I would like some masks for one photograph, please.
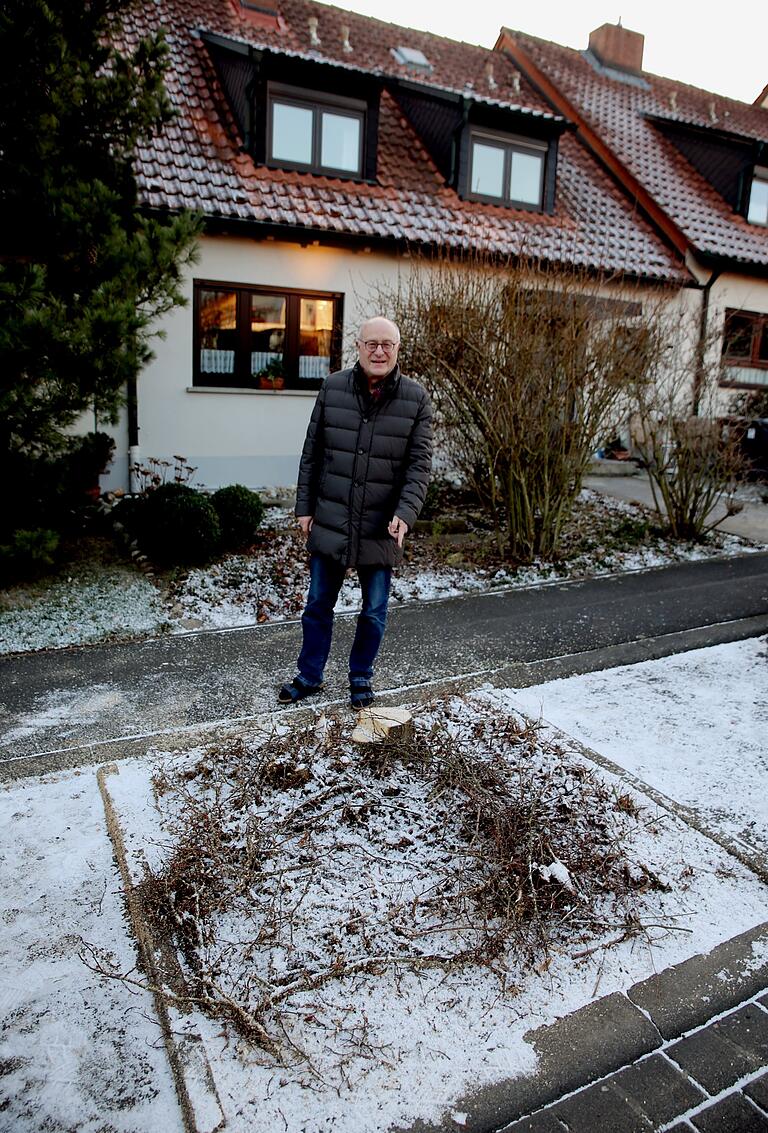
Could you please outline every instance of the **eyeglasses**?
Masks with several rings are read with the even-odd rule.
[[[388,356],[399,346],[399,342],[395,342],[387,340],[383,341],[371,340],[366,340],[361,343],[368,353],[374,353],[380,347]]]

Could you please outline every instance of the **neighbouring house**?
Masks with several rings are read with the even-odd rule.
[[[556,111],[575,126],[578,137],[614,176],[671,247],[683,258],[698,292],[699,342],[721,360],[722,407],[728,406],[728,391],[768,387],[768,87],[750,105],[642,71],[644,36],[619,25],[605,24],[591,33],[587,50],[578,51],[503,28],[495,48],[523,73]]]
[[[612,278],[606,292],[620,299],[631,282],[635,298],[660,289],[695,321],[710,302],[751,316],[767,310],[768,230],[758,217],[760,190],[745,205],[744,172],[762,166],[742,164],[736,204],[706,179],[688,151],[711,126],[708,101],[730,126],[711,143],[755,155],[761,130],[768,138],[768,111],[692,91],[691,100],[705,111],[694,116],[682,86],[629,69],[503,30],[494,50],[451,41],[306,0],[148,0],[132,10],[125,34],[132,40],[157,27],[165,28],[173,61],[167,86],[178,117],[138,154],[136,178],[147,209],[193,208],[206,216],[199,261],[185,281],[189,304],[163,319],[154,361],[140,376],[123,421],[116,427],[117,458],[105,485],[128,487],[130,462],[183,455],[198,470],[194,479],[210,487],[239,481],[253,487],[291,484],[313,399],[326,373],[350,359],[360,317],[375,310],[377,284],[396,279],[422,250],[475,248],[593,270]],[[649,178],[636,157],[607,145],[651,130],[677,179],[661,194],[664,178]],[[590,74],[598,91],[617,89],[612,101],[606,94],[606,126],[587,114]],[[654,92],[652,120],[636,92]],[[674,89],[682,109],[676,119],[669,101]],[[669,127],[659,123],[665,97]],[[712,231],[713,248],[696,237]],[[648,145],[636,142],[645,162]]]

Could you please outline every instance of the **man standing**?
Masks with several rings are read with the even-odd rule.
[[[280,688],[278,700],[290,704],[320,690],[331,643],[334,608],[347,568],[356,567],[362,591],[362,607],[349,660],[350,703],[358,710],[372,704],[374,697],[371,686],[374,664],[385,630],[392,568],[402,560],[404,536],[413,525],[423,505],[429,481],[432,446],[432,412],[427,393],[419,383],[402,375],[397,362],[400,337],[397,326],[384,317],[373,317],[362,325],[357,343],[359,359],[353,367],[329,375],[320,390],[310,420],[300,462],[295,513],[311,552],[309,593],[302,618],[303,644],[294,679]]]

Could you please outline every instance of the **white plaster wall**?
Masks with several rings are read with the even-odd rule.
[[[712,288],[711,303],[713,307],[717,307],[724,311],[725,307],[730,307],[768,314],[768,280],[725,274],[718,278]]]
[[[295,484],[298,459],[316,392],[193,389],[193,279],[334,291],[344,294],[344,362],[354,359],[354,339],[361,319],[377,311],[375,290],[378,283],[392,283],[411,266],[407,257],[375,252],[341,250],[271,241],[255,241],[234,236],[206,237],[201,240],[199,262],[188,272],[184,289],[189,303],[165,316],[158,328],[165,336],[154,340],[155,359],[138,378],[139,436],[141,461],[156,458],[171,461],[179,454],[197,469],[193,481],[210,488],[237,482],[255,488]],[[118,442],[114,465],[102,486],[128,488],[127,424],[123,418],[114,433]],[[616,285],[600,288],[605,295],[643,300],[657,293],[644,287]],[[698,311],[696,293],[668,291],[664,301]]]
[[[193,482],[213,488],[238,481],[252,488],[295,484],[298,459],[316,391],[208,391],[192,388],[193,354],[193,279],[336,291],[344,294],[344,340],[347,359],[361,314],[373,309],[366,297],[375,279],[396,277],[399,260],[394,256],[252,240],[230,237],[206,237],[201,241],[200,258],[184,282],[189,305],[173,311],[159,324],[166,337],[154,340],[155,359],[140,376],[138,384],[139,438],[142,461],[151,457],[171,460],[176,453],[198,468]],[[127,430],[120,439],[116,461],[107,484],[127,488]]]

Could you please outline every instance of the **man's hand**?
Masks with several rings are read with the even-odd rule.
[[[408,530],[408,525],[399,517],[396,514],[388,526],[388,533],[396,540],[398,547],[402,547],[405,536]]]
[[[311,530],[313,523],[313,517],[309,516],[297,516],[297,520],[305,539],[307,539]]]

